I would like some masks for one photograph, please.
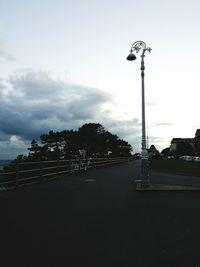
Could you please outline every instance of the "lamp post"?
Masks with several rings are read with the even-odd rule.
[[[141,86],[142,92],[142,144],[141,163],[141,179],[136,180],[136,183],[143,187],[149,186],[150,181],[149,176],[148,158],[148,154],[146,144],[146,138],[145,119],[145,98],[144,79],[144,72],[145,68],[144,61],[145,53],[146,51],[151,52],[152,49],[150,47],[146,47],[146,46],[145,42],[141,41],[137,41],[132,44],[131,48],[130,53],[127,58],[127,60],[132,61],[136,59],[136,57],[133,53],[135,50],[137,54],[142,48],[141,59],[141,69],[140,67],[141,73],[141,82],[142,88]]]

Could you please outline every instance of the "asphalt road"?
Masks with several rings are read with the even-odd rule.
[[[37,266],[58,267],[62,266],[73,267],[117,266],[156,267],[189,267],[200,266],[200,192],[137,192],[133,190],[132,180],[138,178],[139,172],[139,161],[93,170],[79,175],[69,176],[62,179],[47,183],[35,185],[13,191],[4,192],[0,193],[0,209],[1,213],[0,224],[1,228],[0,241],[0,262],[2,267],[28,267]]]

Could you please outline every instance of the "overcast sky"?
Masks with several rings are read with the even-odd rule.
[[[0,159],[13,159],[16,155],[26,153],[31,139],[36,138],[50,130],[76,129],[86,122],[95,122],[100,123],[108,130],[129,142],[133,147],[134,153],[141,150],[141,100],[140,55],[134,63],[126,60],[133,42],[142,40],[153,49],[151,53],[146,52],[145,63],[146,125],[150,144],[154,144],[159,150],[169,146],[172,137],[194,137],[196,129],[200,127],[198,110],[200,85],[199,77],[200,65],[200,2],[196,0],[169,0],[165,1],[157,0],[49,0],[0,0],[0,150]]]

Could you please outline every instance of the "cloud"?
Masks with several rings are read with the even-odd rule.
[[[9,61],[15,61],[15,60],[14,56],[13,56],[7,52],[1,47],[0,48],[0,59],[6,60]]]
[[[20,145],[13,144],[12,141],[9,140],[9,141],[0,142],[0,159],[14,159],[17,155],[21,154],[26,155],[27,153],[27,147],[30,147],[30,142],[26,141],[22,141],[21,140]]]
[[[7,88],[6,93],[0,88],[1,105],[0,108],[0,129],[4,134],[21,136],[26,140],[38,136],[43,132],[46,132],[52,129],[62,130],[71,127],[80,126],[80,121],[95,119],[102,111],[102,106],[107,102],[112,102],[112,96],[96,88],[91,88],[73,84],[68,84],[58,80],[53,79],[48,73],[29,71],[20,75],[11,76],[9,80],[9,88]]]
[[[20,147],[24,145],[24,144],[20,137],[15,135],[14,135],[12,136],[11,136],[9,140],[11,145],[15,146],[16,147]]]
[[[141,125],[138,120],[139,119],[125,120],[120,120],[117,119],[113,120],[107,120],[109,121],[103,120],[105,121],[104,125],[110,128],[113,133],[117,133],[120,137],[128,138],[131,136],[135,136],[140,135],[140,129]]]
[[[92,122],[96,122],[100,123],[108,130],[134,145],[137,141],[140,130],[140,124],[137,119],[131,120],[122,120],[112,117],[112,112],[107,108],[106,104],[115,105],[113,96],[99,89],[65,82],[54,78],[47,72],[40,72],[32,70],[24,70],[10,76],[7,81],[0,80],[0,97],[1,101],[0,110],[0,141],[2,141],[0,145],[0,154],[5,152],[6,145],[10,152],[19,152],[21,146],[23,153],[28,142],[30,147],[30,142],[33,138],[38,139],[42,133],[46,133],[50,130],[55,130],[76,129],[85,123]]]
[[[160,137],[152,136],[150,136],[148,137],[149,141],[149,145],[157,143],[159,143],[163,142],[164,138]]]
[[[158,104],[153,102],[146,102],[145,105],[150,107],[154,106],[158,106]]]
[[[162,126],[160,127],[164,126],[168,126],[166,127],[173,126],[174,126],[174,123],[160,122],[161,123],[157,123],[153,126],[159,127]]]

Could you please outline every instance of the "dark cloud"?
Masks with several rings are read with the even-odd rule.
[[[109,110],[104,108],[106,103],[113,104],[113,97],[109,94],[96,88],[87,87],[75,84],[70,84],[59,80],[53,79],[49,73],[41,72],[36,72],[32,70],[27,70],[11,76],[8,81],[0,81],[0,97],[1,101],[0,112],[0,131],[1,135],[0,144],[0,154],[7,153],[16,153],[24,150],[30,140],[34,138],[38,139],[42,133],[46,133],[50,130],[76,129],[85,123],[92,122],[96,122],[100,123],[108,130],[131,143],[135,147],[134,143],[138,143],[138,139],[140,135],[140,123],[136,120],[121,120],[113,118]]]
[[[0,86],[1,105],[0,108],[0,129],[4,134],[21,136],[26,140],[38,136],[43,132],[47,132],[51,129],[61,130],[74,125],[79,125],[80,120],[87,120],[92,119],[102,112],[102,105],[107,102],[112,101],[112,97],[108,94],[95,88],[91,88],[72,84],[69,84],[53,79],[48,73],[29,71],[20,75],[10,77],[9,85],[5,94]]]

